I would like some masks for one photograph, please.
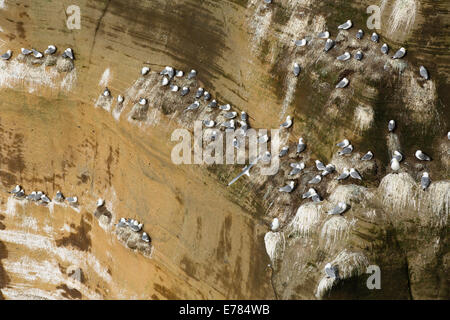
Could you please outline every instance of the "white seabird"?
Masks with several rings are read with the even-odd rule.
[[[76,205],[78,203],[78,199],[75,195],[74,197],[70,197],[66,198],[66,199],[70,205]]]
[[[337,57],[336,59],[340,61],[346,61],[350,59],[351,58],[351,54],[349,52],[345,52],[345,53]]]
[[[352,153],[353,149],[353,147],[351,144],[349,145],[341,150],[341,151],[338,152],[338,155],[346,155]]]
[[[164,76],[161,81],[161,86],[166,86],[168,85],[170,80],[169,79],[167,76]]]
[[[236,118],[237,114],[237,112],[233,111],[229,112],[228,112],[224,114],[224,118],[228,119],[232,119]]]
[[[244,111],[242,111],[241,114],[241,120],[245,122],[247,121],[248,117],[247,113]]]
[[[96,204],[97,208],[103,207],[105,204],[105,200],[101,198],[98,199]]]
[[[431,179],[429,177],[429,173],[427,172],[423,172],[423,174],[421,178],[421,186],[423,190],[426,190],[429,186],[431,182]]]
[[[192,69],[189,73],[187,77],[189,80],[196,77],[197,74],[196,70]]]
[[[35,201],[37,201],[41,200],[42,196],[44,195],[42,191],[38,191],[35,196]]]
[[[12,51],[11,50],[7,50],[7,52],[1,55],[1,59],[5,60],[9,60],[10,59],[12,55]]]
[[[104,97],[109,97],[110,95],[110,91],[106,86],[102,94]]]
[[[327,31],[322,32],[318,33],[317,37],[321,39],[328,39],[330,35],[331,34]]]
[[[270,162],[272,157],[270,152],[268,151],[267,151],[261,156],[260,157],[261,161],[265,163],[269,163]]]
[[[43,54],[40,52],[34,49],[31,49],[33,53],[33,55],[35,58],[39,58],[38,59],[43,57]]]
[[[274,218],[272,221],[271,226],[271,230],[274,231],[278,230],[279,226],[279,220],[278,218]]]
[[[352,26],[353,25],[351,20],[347,20],[345,23],[338,26],[338,29],[347,30],[351,28]]]
[[[306,149],[306,143],[305,145],[304,140],[303,138],[299,138],[299,140],[297,146],[297,151],[296,149],[297,154],[298,154],[302,152]]]
[[[54,45],[48,45],[47,49],[44,52],[44,54],[51,55],[55,53],[57,49]]]
[[[345,202],[339,202],[333,209],[328,211],[328,215],[339,215],[343,213],[347,210],[348,206]]]
[[[359,61],[361,61],[363,57],[363,53],[361,51],[357,51],[355,55],[355,59]]]
[[[25,197],[26,199],[27,200],[32,201],[36,201],[36,191],[32,191],[30,194]]]
[[[422,78],[425,78],[423,79],[427,80],[429,79],[429,75],[427,70],[424,66],[420,66],[419,72]]]
[[[124,99],[125,98],[121,95],[118,95],[117,100],[118,103],[123,103]]]
[[[214,99],[206,106],[209,108],[216,108],[218,105],[217,101]]]
[[[231,110],[231,105],[229,104],[224,104],[226,105],[221,105],[220,104],[219,109],[223,111],[227,111]]]
[[[331,39],[327,39],[326,43],[325,44],[324,51],[327,52],[334,47],[335,43],[335,41]]]
[[[15,194],[16,194],[22,189],[20,185],[16,185],[14,189],[11,191],[10,192],[10,193]]]
[[[283,128],[287,129],[291,127],[292,125],[292,120],[290,116],[288,115],[285,122],[280,125],[281,128]]]
[[[142,238],[141,238],[144,242],[148,243],[150,242],[150,238],[146,232],[143,232],[142,234]]]
[[[235,129],[235,123],[233,119],[222,123],[221,122],[221,126],[225,127],[227,129]]]
[[[68,58],[72,60],[74,60],[74,56],[73,51],[71,48],[67,48],[64,52],[62,56],[64,58]]]
[[[325,168],[325,170],[323,170],[322,175],[323,176],[325,176],[334,172],[335,170],[335,166],[332,164],[327,164]]]
[[[205,91],[203,95],[205,101],[209,101],[211,98],[211,94],[207,91]]]
[[[25,196],[25,192],[24,189],[21,188],[16,194],[14,194],[15,197],[20,198],[24,197]]]
[[[398,171],[400,168],[400,164],[397,158],[395,158],[395,157],[391,159],[391,169],[394,171]]]
[[[301,69],[298,63],[296,62],[295,61],[293,68],[293,72],[295,77],[299,77],[298,76],[300,73]]]
[[[393,132],[395,130],[396,126],[396,122],[394,120],[390,120],[388,124],[388,128],[389,132]]]
[[[289,181],[286,186],[279,188],[279,192],[284,192],[289,193],[293,191],[295,184],[295,182],[293,181]]]
[[[211,128],[215,126],[215,122],[212,120],[203,120],[203,125],[208,128]]]
[[[64,201],[64,197],[62,193],[60,193],[62,192],[58,190],[56,193],[56,195],[54,199],[56,199],[54,200],[60,202]]]
[[[360,159],[363,161],[367,161],[372,159],[373,157],[373,153],[370,151],[369,151]]]
[[[356,169],[352,168],[350,170],[350,177],[352,177],[354,179],[362,180],[362,178],[358,171]]]
[[[345,77],[336,85],[336,88],[344,88],[349,84],[349,80]]]
[[[374,32],[371,37],[371,39],[373,42],[377,42],[379,41],[379,37],[377,33]]]
[[[322,171],[326,169],[326,166],[319,160],[315,160],[316,168],[320,171]]]
[[[393,153],[393,158],[394,158],[399,162],[401,162],[403,160],[403,156],[399,151],[395,150]]]
[[[169,80],[170,80],[174,77],[175,73],[175,71],[173,67],[167,66],[166,66],[163,71],[160,72],[161,75],[165,75],[168,76]]]
[[[291,176],[298,174],[298,173],[305,168],[305,164],[302,162],[298,163],[292,163],[289,165],[293,168],[288,175]]]
[[[140,98],[138,103],[142,106],[145,106],[147,103],[147,99],[145,98]]]
[[[25,48],[21,48],[21,53],[24,55],[28,55],[32,53],[32,50],[27,49]]]
[[[295,41],[295,45],[299,47],[306,46],[307,44],[307,40],[305,37],[304,39],[298,40]]]
[[[388,54],[389,50],[389,46],[385,43],[384,43],[381,48],[381,52],[384,54]]]
[[[360,40],[361,39],[362,39],[364,35],[364,31],[361,29],[359,29],[356,34],[356,38]]]
[[[316,184],[320,183],[322,179],[321,175],[316,175],[315,177],[308,181],[308,184]]]
[[[287,146],[285,146],[281,148],[279,155],[280,158],[285,156],[285,154],[286,156],[289,150],[289,147]]]
[[[142,67],[141,71],[141,75],[143,75],[143,76],[148,74],[150,70],[150,68],[146,66]]]
[[[343,180],[347,179],[350,175],[350,173],[348,169],[346,168],[344,168],[343,171],[343,173],[337,177],[337,180]]]
[[[310,198],[315,194],[317,194],[316,190],[314,188],[310,188],[307,192],[302,195],[302,199],[309,198]]]
[[[336,146],[341,147],[339,148],[344,148],[350,145],[350,141],[348,139],[344,139],[344,140],[336,144]]]
[[[431,159],[431,158],[420,150],[417,150],[415,154],[415,157],[420,160],[423,161],[430,161]]]
[[[189,88],[185,86],[186,87],[183,87],[180,93],[181,96],[184,96],[188,94],[190,90],[189,89]]]
[[[120,227],[124,227],[128,225],[128,224],[125,218],[120,218],[120,219],[117,225],[115,226]]]
[[[180,88],[176,85],[170,85],[170,91],[173,92],[177,92],[179,89]]]
[[[201,104],[197,101],[193,101],[195,102],[193,103],[186,108],[185,111],[193,110],[197,109],[200,105]]]
[[[338,271],[337,268],[334,267],[330,264],[332,263],[327,263],[324,269],[326,274],[328,278],[337,279],[339,279]]]
[[[43,194],[42,194],[40,199],[43,203],[47,204],[51,202],[51,201],[47,195]]]
[[[403,48],[401,48],[396,52],[392,58],[393,59],[400,59],[404,57],[406,53],[406,49],[402,47]]]
[[[201,87],[199,87],[196,93],[195,98],[199,99],[203,94],[204,93],[204,89]]]
[[[184,76],[184,71],[180,70],[176,70],[175,75],[176,77],[180,78]]]

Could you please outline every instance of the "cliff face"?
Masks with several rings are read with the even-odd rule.
[[[81,13],[81,30],[68,30],[65,9],[72,3],[56,1],[6,1],[0,10],[2,50],[13,49],[13,59],[0,62],[0,181],[2,185],[0,223],[0,291],[3,298],[141,298],[149,299],[204,298],[449,298],[448,284],[449,142],[446,137],[450,122],[449,102],[448,5],[445,1],[380,1],[381,17],[380,44],[371,43],[366,25],[368,1],[274,1],[270,6],[261,1],[109,1],[78,1]],[[227,189],[226,184],[240,171],[239,166],[179,166],[171,162],[171,131],[181,127],[192,129],[192,120],[206,118],[202,110],[192,114],[182,112],[194,97],[182,98],[161,87],[158,72],[168,65],[186,71],[197,69],[198,77],[191,81],[178,79],[178,86],[205,87],[220,104],[230,103],[235,111],[246,110],[253,128],[277,128],[287,115],[294,116],[293,128],[281,138],[293,151],[298,137],[303,136],[309,145],[303,160],[308,165],[294,193],[282,196],[276,191],[287,181],[289,159],[282,160],[279,174],[266,178],[255,173]],[[351,181],[339,184],[328,177],[317,189],[326,200],[317,206],[301,199],[316,159],[335,164],[340,173],[345,166],[358,166],[357,159],[336,157],[336,142],[349,138],[361,156],[370,149],[376,158],[368,167],[357,167],[365,179],[359,183]],[[79,197],[79,208],[54,204],[46,207],[13,198],[8,192],[18,183],[28,192],[41,189],[51,196],[58,191]],[[152,237],[151,248],[141,250],[116,234],[114,225],[120,217],[134,218],[144,223],[144,230]],[[50,44],[58,46],[58,55],[68,46],[76,52],[73,69],[61,60],[38,65],[34,60],[18,56],[21,47],[43,50]],[[314,35],[328,29],[337,46],[328,53],[323,52],[324,41],[313,38],[306,47],[296,47],[293,41]],[[378,265],[382,272],[382,290],[367,290],[367,265]],[[337,284],[324,279],[323,266],[332,261],[341,268],[343,280]],[[406,155],[400,174],[391,174],[388,163],[394,149]],[[352,207],[345,215],[329,219],[326,213],[336,202],[346,200]],[[363,49],[365,60],[340,62],[335,58],[346,50],[353,54]],[[138,100],[143,95],[149,99],[149,108],[137,119],[132,116]],[[426,192],[420,190],[418,182],[422,171],[429,171],[433,182]],[[420,148],[432,156],[433,161],[424,165],[412,156]],[[409,51],[404,59],[394,61],[389,57],[402,45]],[[108,215],[97,215],[96,199],[105,198]],[[418,78],[418,67],[423,64],[428,68],[432,79],[425,81]],[[350,86],[340,91],[334,87],[343,76],[350,78]],[[394,118],[399,125],[394,134],[387,134],[387,122]],[[352,18],[353,29],[338,32],[337,26]],[[281,229],[269,233],[270,220],[279,217]],[[389,56],[382,55],[379,48],[385,41],[392,48]],[[299,78],[292,75],[292,64],[297,61],[302,69]],[[367,33],[361,42],[354,38],[359,27]],[[151,74],[141,77],[140,68],[150,66]],[[100,96],[107,85],[113,97]],[[119,93],[125,97],[123,104],[115,102]]]

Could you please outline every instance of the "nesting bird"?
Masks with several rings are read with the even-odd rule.
[[[213,120],[203,120],[203,125],[208,128],[210,128],[214,127],[215,123]]]
[[[220,104],[219,109],[223,111],[227,111],[231,110],[231,105],[229,104],[224,104],[226,105],[221,105]]]
[[[185,86],[186,87],[183,87],[180,93],[181,96],[184,96],[188,94],[190,90],[189,89],[189,88]]]
[[[106,86],[102,94],[104,97],[109,97],[110,95],[110,91]]]
[[[316,184],[320,183],[322,179],[321,175],[316,175],[316,176],[312,178],[312,179],[308,181],[308,184]]]
[[[51,55],[55,53],[57,49],[54,45],[48,45],[47,49],[44,52],[44,54]]]
[[[369,151],[360,159],[363,161],[367,161],[372,159],[373,157],[373,153],[370,151]]]
[[[73,51],[71,48],[67,48],[62,55],[63,58],[68,58],[72,60],[74,60],[74,56]]]
[[[398,171],[400,168],[400,163],[397,158],[395,158],[395,157],[391,159],[391,169],[394,171]]]
[[[32,51],[28,49],[24,48],[21,48],[21,53],[24,55],[28,55],[32,53]]]
[[[292,163],[289,165],[293,168],[292,169],[289,174],[289,176],[292,176],[297,174],[302,171],[305,167],[305,164],[302,162],[298,163]]]
[[[150,242],[150,238],[146,232],[143,232],[142,234],[142,238],[141,238],[144,242],[148,243]]]
[[[347,20],[345,23],[338,26],[338,29],[347,30],[351,28],[352,26],[353,25],[351,20]]]
[[[295,41],[295,45],[299,47],[305,46],[307,45],[307,41],[305,37],[304,39],[298,40]]]
[[[125,98],[121,95],[118,95],[117,100],[118,103],[123,103],[124,99]]]
[[[344,88],[349,84],[349,80],[345,77],[336,85],[336,88]]]
[[[1,55],[1,59],[5,60],[9,60],[10,59],[12,55],[12,51],[11,50],[7,50],[7,52]]]
[[[401,48],[396,52],[392,58],[393,59],[400,59],[404,57],[406,53],[406,49],[402,47],[403,48]]]
[[[69,197],[65,199],[67,200],[69,204],[74,206],[78,204],[78,199],[75,195],[74,197]]]
[[[279,192],[284,192],[289,193],[293,191],[295,184],[295,182],[293,181],[289,181],[286,186],[279,188]]]
[[[350,175],[350,173],[348,169],[346,168],[344,168],[343,171],[344,172],[340,174],[337,178],[338,181],[347,179]]]
[[[350,141],[348,139],[344,139],[344,140],[336,144],[336,146],[341,147],[339,148],[344,148],[350,145]]]
[[[336,59],[340,61],[346,61],[350,59],[351,58],[351,54],[349,52],[345,52],[345,53],[337,57]]]
[[[415,154],[415,157],[420,160],[423,161],[430,161],[431,159],[431,158],[420,150],[417,150]]]
[[[340,151],[339,150],[338,155],[346,155],[352,153],[353,149],[353,147],[350,143],[349,145],[345,147]]]
[[[216,100],[214,99],[206,106],[209,108],[216,108],[218,105]]]
[[[332,164],[327,164],[325,168],[325,170],[323,170],[322,175],[323,176],[325,176],[334,172],[335,170],[335,166]]]
[[[423,174],[421,178],[421,188],[424,190],[426,190],[429,186],[431,182],[431,179],[429,177],[429,173],[427,172],[423,172]]]
[[[297,154],[299,154],[305,150],[306,148],[306,143],[305,145],[304,140],[303,138],[299,138],[299,140],[297,146],[297,151],[296,149]]]
[[[376,42],[378,42],[379,41],[379,37],[377,33],[374,32],[371,37],[371,41]]]
[[[363,58],[363,53],[361,51],[357,51],[355,55],[355,59],[359,61],[361,61]]]
[[[388,54],[389,50],[389,48],[387,44],[385,43],[384,43],[381,48],[381,52],[384,54]]]
[[[195,78],[197,74],[196,70],[192,69],[189,73],[187,77],[189,80]]]
[[[296,61],[293,66],[293,72],[295,77],[298,77],[300,73],[301,69],[298,63]]]
[[[356,38],[360,40],[362,39],[364,35],[364,31],[361,29],[359,29],[356,34]]]
[[[197,101],[193,101],[195,102],[193,103],[186,108],[185,111],[193,110],[197,109],[200,105],[201,104]]]
[[[271,230],[274,231],[278,230],[279,226],[279,220],[278,218],[274,218],[272,221],[271,226]]]
[[[395,130],[396,126],[396,122],[394,120],[390,120],[388,124],[388,130],[389,132],[393,132]]]
[[[293,122],[292,121],[291,117],[288,115],[285,122],[280,125],[281,128],[283,128],[287,129],[291,127]]]
[[[330,35],[331,34],[327,31],[322,32],[318,33],[317,37],[321,39],[328,39]]]
[[[61,192],[61,191],[58,190],[56,193],[54,200],[58,202],[63,202],[64,200],[64,196]]]
[[[320,171],[322,171],[326,169],[325,165],[319,160],[315,160],[316,168]]]
[[[427,80],[429,79],[429,75],[427,70],[424,66],[420,66],[419,71],[420,75],[423,79]]]
[[[327,39],[326,43],[325,44],[324,51],[327,52],[334,47],[335,43],[335,41],[331,39]]]
[[[34,49],[32,49],[32,52],[34,57],[39,59],[43,57],[43,54],[40,52]]]
[[[151,68],[144,66],[146,67],[142,67],[141,71],[141,75],[145,76],[146,75],[149,73],[150,69]]]
[[[201,87],[199,87],[195,95],[195,98],[200,99],[198,98],[202,97],[203,93],[204,93],[204,89]]]
[[[327,263],[324,269],[327,276],[329,278],[335,279],[339,279],[339,277],[337,268],[332,266],[331,263]]]
[[[356,169],[352,168],[350,170],[350,177],[354,179],[361,180],[362,180],[362,178],[358,171]]]
[[[145,106],[147,103],[147,99],[145,98],[140,98],[138,102],[140,104],[138,105]]]
[[[345,202],[339,202],[332,210],[328,211],[328,215],[339,215],[343,213],[347,210],[348,206]]]
[[[228,112],[224,114],[224,118],[228,119],[232,119],[236,118],[237,114],[237,112],[233,111],[229,112]]]
[[[279,155],[280,158],[285,156],[285,154],[286,156],[289,150],[289,147],[287,146],[285,146],[281,148]]]

